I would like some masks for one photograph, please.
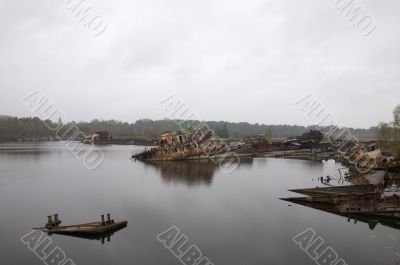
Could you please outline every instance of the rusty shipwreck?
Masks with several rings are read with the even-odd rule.
[[[177,131],[168,131],[161,134],[160,138],[154,147],[132,155],[132,158],[140,160],[152,160],[156,161],[167,160],[179,160],[202,159],[221,157],[230,152],[234,153],[238,156],[253,156],[259,150],[265,150],[268,143],[266,135],[258,135],[244,139],[237,143],[233,144],[220,139],[214,135],[212,131],[204,131],[192,128],[183,130]]]

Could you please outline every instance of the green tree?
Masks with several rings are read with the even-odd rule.
[[[228,128],[227,127],[227,123],[225,122],[224,121],[222,125],[216,132],[216,134],[221,138],[228,138],[229,136]]]

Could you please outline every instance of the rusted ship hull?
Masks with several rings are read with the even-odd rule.
[[[191,128],[186,130],[174,132],[166,132],[162,134],[156,146],[139,153],[132,155],[132,158],[140,160],[160,161],[183,160],[210,159],[231,156],[240,156],[247,157],[255,155],[257,149],[265,149],[267,142],[266,138],[261,136],[250,137],[245,139],[239,143],[235,144],[230,144],[215,137],[209,132],[203,132]]]
[[[254,155],[253,147],[245,147],[241,148],[233,149],[229,150],[222,150],[215,152],[211,152],[209,153],[201,151],[197,151],[180,152],[168,151],[161,149],[154,148],[137,154],[132,154],[131,158],[148,161],[168,161],[191,160],[201,160],[208,159],[223,158],[229,156],[250,157]]]
[[[225,157],[228,155],[232,155],[246,157],[260,156],[270,151],[299,149],[308,148],[318,145],[323,137],[323,133],[313,130],[298,137],[289,139],[280,143],[271,143],[267,136],[261,134],[248,137],[235,144],[228,144],[220,139],[216,138],[209,132],[202,132],[192,128],[186,130],[174,132],[167,131],[162,134],[158,143],[155,147],[137,154],[132,155],[132,158],[140,160],[151,160],[155,161],[176,160],[205,159],[220,157]]]

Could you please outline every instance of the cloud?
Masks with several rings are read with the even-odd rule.
[[[393,0],[381,4],[359,1],[378,23],[376,31],[368,37],[362,37],[328,1],[265,1],[211,0],[192,2],[180,0],[121,1],[87,0],[104,18],[109,27],[103,34],[95,38],[57,1],[34,2],[26,0],[16,2],[0,1],[0,14],[2,18],[0,42],[0,84],[4,96],[0,97],[1,111],[6,115],[30,115],[18,99],[35,89],[41,89],[73,119],[84,120],[101,117],[131,121],[141,118],[162,118],[166,115],[157,107],[158,102],[172,94],[178,95],[200,117],[207,120],[245,121],[267,123],[307,124],[307,120],[299,114],[292,103],[310,93],[317,98],[346,126],[367,127],[375,125],[380,121],[391,119],[391,112],[400,94],[398,87],[400,76],[399,32],[395,30],[400,19],[396,13],[400,4]]]

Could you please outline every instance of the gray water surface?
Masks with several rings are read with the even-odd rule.
[[[20,241],[21,237],[30,232],[32,227],[44,226],[48,214],[59,213],[64,225],[97,221],[100,215],[110,212],[114,218],[128,220],[128,226],[112,235],[110,241],[103,244],[99,241],[51,234],[52,244],[59,247],[78,265],[108,265],[127,264],[158,265],[181,264],[179,260],[157,240],[157,235],[174,225],[216,265],[276,264],[316,264],[291,239],[309,227],[325,240],[325,244],[319,251],[330,245],[348,265],[363,264],[395,264],[400,253],[400,231],[378,224],[372,231],[366,223],[350,221],[343,217],[298,205],[293,205],[278,198],[300,196],[286,190],[290,189],[321,186],[317,180],[318,176],[335,175],[341,165],[332,161],[320,162],[280,159],[263,159],[243,160],[237,170],[230,174],[225,174],[214,163],[206,161],[146,163],[129,159],[132,152],[143,147],[121,146],[100,146],[105,158],[101,166],[94,170],[89,170],[60,142],[44,143],[9,143],[0,145],[0,176],[1,264],[45,264]]]

